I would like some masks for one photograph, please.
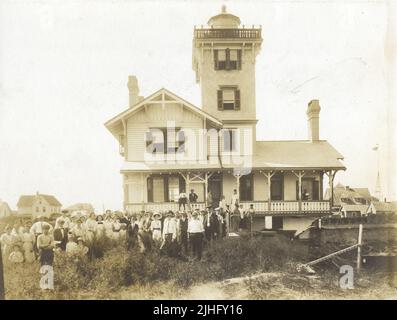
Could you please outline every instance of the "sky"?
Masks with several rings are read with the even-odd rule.
[[[310,100],[319,99],[321,107],[320,120],[320,139],[328,140],[345,158],[346,172],[338,172],[334,181],[354,187],[368,187],[374,193],[377,171],[377,152],[371,150],[378,142],[382,191],[385,197],[396,200],[396,150],[395,43],[396,28],[393,20],[396,6],[389,1],[122,1],[1,0],[0,9],[0,198],[15,209],[20,194],[46,193],[55,195],[65,207],[78,202],[90,202],[98,210],[105,208],[120,209],[122,205],[121,157],[118,152],[118,143],[104,126],[105,122],[128,107],[127,75],[137,75],[141,95],[146,96],[164,87],[200,107],[200,89],[191,66],[193,27],[205,24],[211,16],[218,14],[223,3],[227,6],[227,11],[239,16],[244,25],[262,25],[262,49],[256,60],[256,96],[259,140],[282,140],[307,139],[306,107]]]

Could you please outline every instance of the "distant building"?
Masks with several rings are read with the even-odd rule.
[[[397,213],[397,202],[377,202],[373,201],[367,209],[367,214],[388,214]]]
[[[344,204],[341,208],[340,212],[341,216],[342,217],[346,218],[355,217],[365,216],[367,213],[367,212],[369,205],[363,204]]]
[[[66,210],[70,213],[77,213],[77,212],[85,215],[90,213],[93,212],[94,212],[94,208],[91,204],[87,203],[77,203],[75,204],[70,206],[65,209]]]
[[[12,211],[9,206],[8,203],[1,200],[0,201],[0,218],[6,217],[12,215]]]
[[[18,210],[18,215],[46,216],[48,217],[55,213],[60,213],[62,205],[53,195],[49,195],[41,194],[37,192],[35,195],[22,195],[19,200],[17,204]]]
[[[328,187],[324,196],[325,199],[329,199],[333,198],[333,206],[341,208],[345,205],[365,205],[368,207],[373,201],[377,201],[379,200],[371,195],[368,188],[352,188],[348,186],[345,186],[339,183],[333,189],[333,197],[329,188]]]

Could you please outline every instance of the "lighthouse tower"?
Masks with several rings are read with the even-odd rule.
[[[221,13],[210,18],[206,26],[196,27],[194,31],[193,48],[193,69],[196,75],[196,79],[201,88],[202,109],[221,120],[227,126],[235,123],[251,125],[255,133],[256,117],[255,84],[255,65],[256,57],[260,51],[262,40],[260,27],[241,25],[240,18],[227,12],[223,5]]]

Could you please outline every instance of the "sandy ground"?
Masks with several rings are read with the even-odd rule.
[[[193,286],[188,289],[181,289],[171,283],[162,283],[152,286],[138,286],[131,287],[120,292],[113,297],[117,299],[190,299],[194,300],[201,299],[207,300],[250,299],[339,299],[388,299],[397,300],[397,274],[394,274],[376,278],[362,277],[356,281],[353,289],[341,289],[339,286],[338,278],[334,279],[329,278],[325,279],[318,275],[308,275],[281,273],[263,273],[252,276],[229,279],[221,282],[211,282]]]

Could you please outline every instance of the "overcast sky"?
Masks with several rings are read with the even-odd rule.
[[[106,208],[119,209],[122,205],[121,158],[118,153],[118,145],[103,123],[125,109],[128,104],[127,78],[130,73],[137,76],[142,95],[147,96],[163,86],[200,107],[200,92],[191,64],[192,37],[194,25],[205,24],[211,16],[219,13],[222,4],[226,4],[228,11],[239,16],[243,24],[262,25],[263,42],[256,69],[258,140],[287,140],[307,138],[306,107],[311,99],[320,99],[320,138],[328,141],[345,156],[346,172],[337,174],[336,181],[350,186],[367,187],[374,191],[377,168],[376,152],[371,149],[378,142],[380,146],[382,189],[386,196],[396,199],[395,178],[390,178],[396,162],[395,135],[396,112],[393,87],[395,64],[394,24],[389,3],[385,1],[170,1],[81,1],[61,1],[47,0],[35,1],[1,0],[0,7],[0,197],[15,208],[20,194],[46,193],[53,194],[66,206],[78,202],[90,202],[98,209]]]

